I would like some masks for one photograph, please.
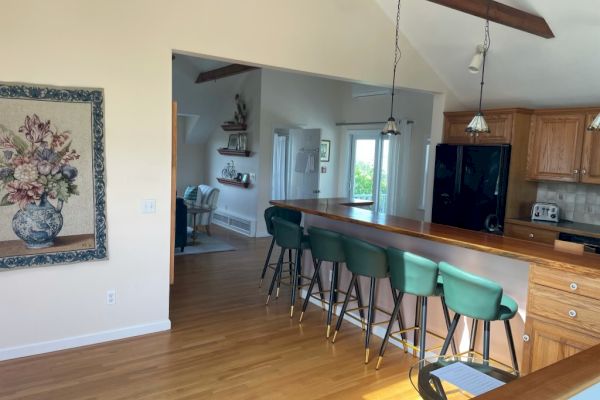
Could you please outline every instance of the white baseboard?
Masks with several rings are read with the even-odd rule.
[[[170,330],[171,324],[169,319],[145,324],[98,332],[90,334],[70,337],[56,340],[34,343],[16,347],[0,348],[0,361],[35,355],[89,345],[153,333]]]

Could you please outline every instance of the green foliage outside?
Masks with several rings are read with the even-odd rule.
[[[368,196],[368,198],[372,198],[373,189],[374,171],[374,167],[372,164],[361,161],[355,163],[354,176],[354,195],[358,197]],[[387,194],[387,171],[382,171],[380,186],[380,194]]]

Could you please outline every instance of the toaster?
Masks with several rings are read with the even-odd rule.
[[[559,222],[559,208],[557,204],[551,203],[538,202],[533,205],[531,213],[531,221],[538,221]]]

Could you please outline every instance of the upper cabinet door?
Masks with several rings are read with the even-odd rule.
[[[585,114],[565,113],[563,114],[534,114],[531,123],[531,134],[528,152],[527,179],[573,182],[579,181],[585,119]]]
[[[600,184],[600,132],[592,131],[587,131],[586,128],[584,135],[581,169],[581,182],[587,183]],[[591,113],[586,115],[586,122],[585,127],[590,125],[597,113]]]
[[[481,134],[476,137],[476,143],[481,144],[510,144],[513,130],[513,114],[493,114],[489,113],[484,116],[491,132],[488,134]]]
[[[443,143],[452,144],[473,144],[475,140],[474,137],[466,133],[465,130],[473,116],[455,115],[446,115],[445,119]]]

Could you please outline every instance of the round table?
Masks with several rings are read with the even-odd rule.
[[[511,368],[490,360],[485,362],[481,359],[470,357],[466,355],[460,356],[447,355],[443,357],[436,356],[428,358],[410,367],[409,376],[411,383],[423,399],[428,400],[442,400],[469,399],[475,397],[471,394],[433,375],[432,372],[440,368],[456,363],[460,362],[476,370],[501,381],[507,383],[517,378],[517,376]]]

